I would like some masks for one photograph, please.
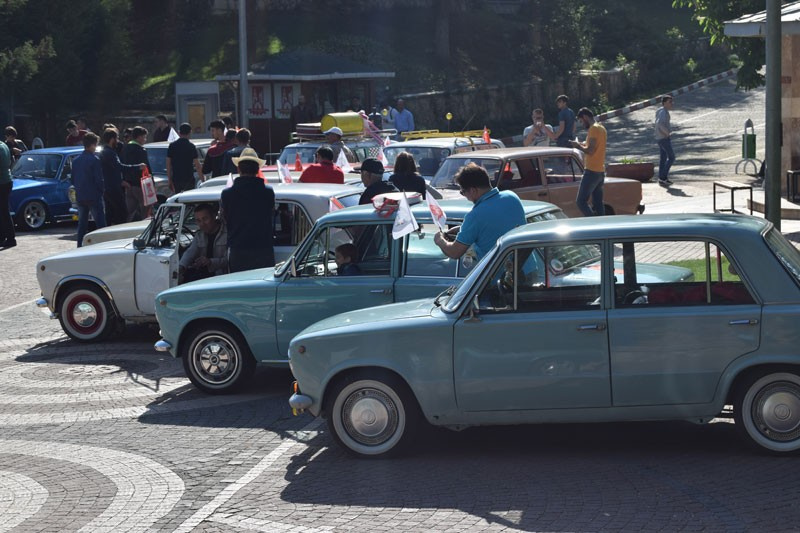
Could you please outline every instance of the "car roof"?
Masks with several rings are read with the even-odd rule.
[[[24,153],[31,155],[38,154],[49,154],[68,155],[83,152],[85,148],[82,146],[65,146],[61,147],[54,147],[35,149],[28,150]]]
[[[351,194],[361,194],[363,190],[357,187],[337,184],[294,183],[290,184],[278,184],[270,185],[274,190],[276,199],[298,199],[306,197],[318,197],[345,196]],[[197,202],[212,202],[219,201],[224,185],[187,190],[169,198],[168,202],[192,203]]]
[[[707,238],[726,234],[732,238],[748,236],[752,237],[754,233],[758,234],[770,228],[772,224],[764,219],[736,214],[658,214],[654,215],[621,215],[598,217],[586,217],[549,221],[517,228],[504,235],[500,240],[501,246],[533,241],[543,242],[565,240],[576,241],[604,239],[647,238]]]
[[[142,145],[146,148],[168,148],[172,141],[161,141],[157,142],[144,143],[146,144]],[[212,143],[212,139],[191,139],[190,137],[190,141],[197,146],[208,146]]]
[[[372,204],[366,204],[335,211],[326,215],[324,221],[334,223],[340,220],[351,222],[358,220],[378,222],[394,218],[384,216],[376,210]],[[450,219],[462,219],[475,205],[465,200],[442,200],[438,203]],[[532,201],[522,201],[526,217],[541,213],[562,211],[556,206],[546,202]],[[410,206],[415,219],[430,220],[431,216],[428,206],[424,201]]]
[[[463,146],[478,145],[486,145],[482,138],[478,137],[435,137],[437,138],[417,139],[393,143],[385,148],[420,147],[427,147],[444,148],[451,147],[455,145],[459,147]],[[491,141],[497,141],[495,138]],[[472,143],[469,142],[471,138]]]
[[[478,157],[499,159],[516,156],[532,156],[544,154],[558,156],[564,156],[577,155],[577,151],[571,148],[555,147],[523,147],[503,148],[491,150],[484,150],[477,152],[465,152],[451,155],[447,158],[474,158]]]

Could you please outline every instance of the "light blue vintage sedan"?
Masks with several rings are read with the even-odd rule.
[[[289,341],[300,331],[317,321],[338,313],[361,308],[434,296],[459,281],[469,272],[471,264],[446,258],[432,241],[436,228],[425,203],[411,207],[422,229],[399,240],[392,240],[393,217],[382,217],[371,205],[347,208],[323,216],[287,260],[276,267],[226,275],[175,287],[156,296],[155,309],[162,337],[155,348],[182,358],[187,375],[198,388],[210,393],[226,393],[236,391],[251,377],[257,364],[286,366]],[[544,202],[523,202],[527,220],[533,222],[565,218],[558,207]],[[335,258],[336,248],[347,243],[356,247],[358,275],[339,275]],[[441,203],[448,218],[448,225],[459,225],[472,205],[464,200]]]
[[[800,254],[770,223],[757,218],[734,215],[642,215],[558,220],[523,226],[505,235],[454,291],[429,299],[349,312],[318,322],[295,337],[290,344],[290,364],[297,381],[289,405],[327,418],[334,439],[357,456],[393,455],[410,442],[420,421],[452,428],[499,424],[621,421],[678,419],[704,423],[722,415],[725,405],[732,405],[736,425],[750,442],[770,452],[787,453],[800,449]],[[653,280],[652,267],[689,269],[694,275],[670,281]],[[581,260],[588,247],[599,257],[599,276],[574,275],[593,259]],[[575,277],[568,285],[556,281],[565,276]]]

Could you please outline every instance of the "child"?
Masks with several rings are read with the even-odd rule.
[[[335,259],[337,266],[337,275],[342,276],[348,276],[361,275],[361,270],[355,263],[357,252],[356,247],[351,243],[346,243],[335,248]]]

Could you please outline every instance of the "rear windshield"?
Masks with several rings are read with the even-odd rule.
[[[456,173],[461,167],[471,163],[484,167],[489,175],[491,182],[495,183],[497,174],[501,164],[500,160],[492,158],[475,157],[465,158],[460,157],[446,159],[431,181],[431,185],[435,188],[446,189],[459,189],[453,180]]]
[[[56,177],[62,161],[63,156],[58,154],[36,154],[26,153],[21,155],[11,171],[12,175],[17,178],[44,179],[52,179]]]
[[[796,283],[800,286],[800,253],[777,229],[773,228],[765,234],[765,239],[768,245],[773,252],[793,278]]]

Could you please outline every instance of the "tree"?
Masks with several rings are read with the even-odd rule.
[[[711,38],[711,44],[726,44],[742,63],[737,76],[737,88],[748,90],[764,85],[765,78],[760,71],[765,62],[765,40],[757,38],[729,38],[724,33],[724,22],[734,19],[746,14],[763,11],[765,4],[763,0],[673,0],[673,7],[686,7],[694,9],[694,18]]]

